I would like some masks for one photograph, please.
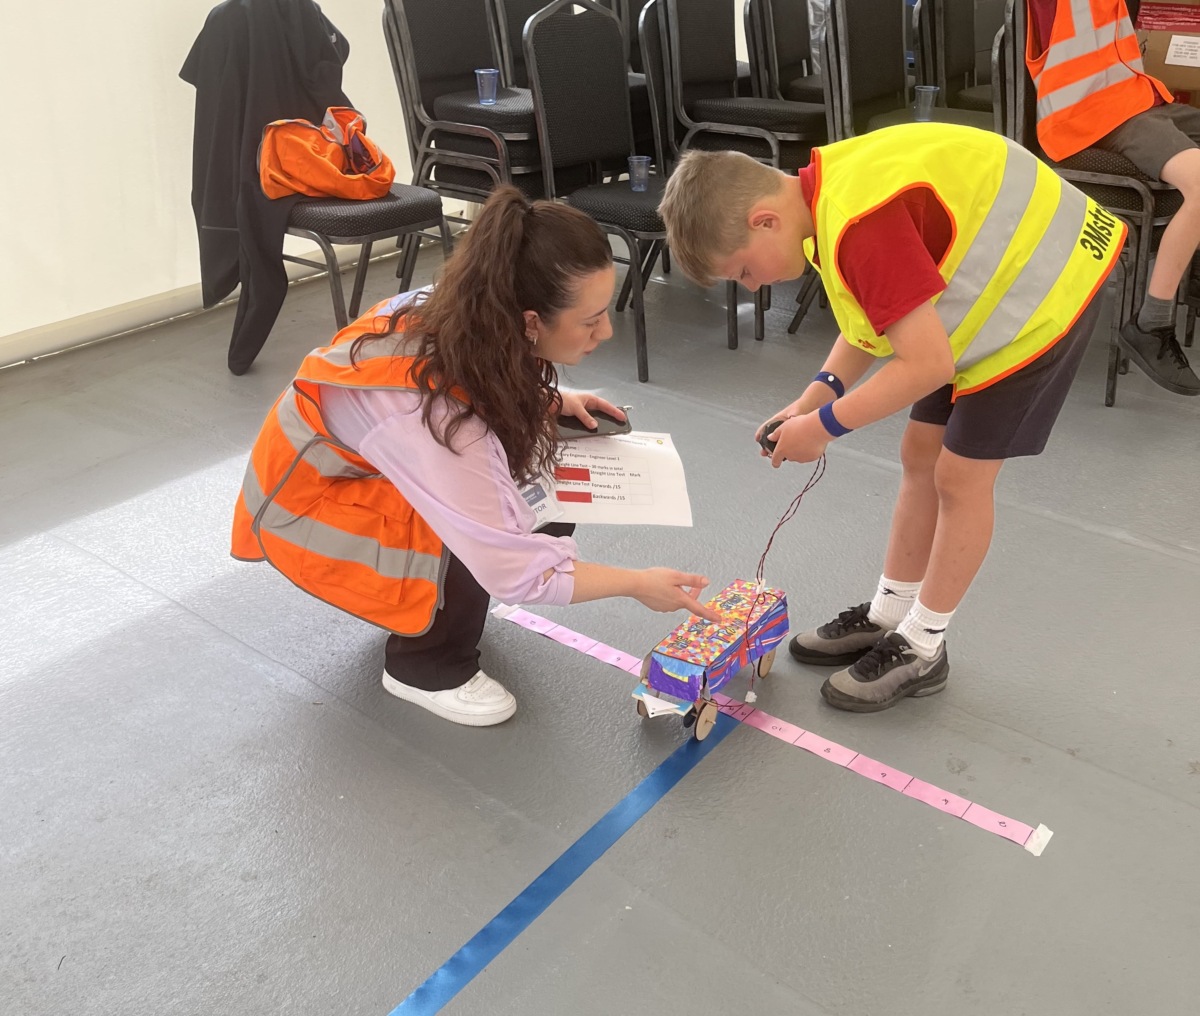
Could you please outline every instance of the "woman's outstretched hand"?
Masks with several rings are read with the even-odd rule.
[[[644,569],[636,572],[637,580],[633,597],[647,607],[658,612],[672,612],[683,608],[708,621],[719,622],[723,619],[721,615],[700,603],[697,597],[709,583],[708,578],[700,575],[657,567]]]
[[[621,421],[625,421],[625,411],[593,393],[559,391],[561,407],[558,411],[558,415],[578,418],[588,429],[596,429],[597,423],[590,413],[591,410],[599,410]]]

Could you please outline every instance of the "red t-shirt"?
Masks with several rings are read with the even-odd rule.
[[[953,239],[950,217],[929,187],[918,187],[906,191],[867,215],[847,229],[838,250],[838,268],[847,287],[860,305],[877,334],[881,335],[898,320],[942,292],[946,287],[938,268]],[[815,185],[815,167],[811,164],[798,172],[804,198],[811,210]]]
[[[1034,53],[1042,53],[1047,48],[1050,37],[1057,8],[1058,0],[1027,0],[1027,26]]]

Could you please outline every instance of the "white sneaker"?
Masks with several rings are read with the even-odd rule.
[[[487,726],[502,723],[516,712],[516,699],[504,687],[480,670],[465,684],[456,688],[433,692],[423,690],[404,684],[385,672],[382,678],[383,688],[394,696],[416,704],[449,721],[470,726]]]

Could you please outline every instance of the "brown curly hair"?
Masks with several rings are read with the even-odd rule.
[[[558,447],[555,406],[559,403],[556,366],[540,357],[527,337],[524,311],[535,311],[548,325],[573,302],[580,279],[610,265],[613,257],[605,235],[590,217],[567,206],[547,201],[529,201],[513,186],[497,187],[447,263],[434,290],[395,312],[386,331],[355,338],[350,357],[357,358],[363,343],[402,333],[416,344],[405,351],[416,359],[412,375],[423,395],[423,422],[441,445],[452,448],[454,436],[468,418],[477,416],[498,438],[507,455],[511,475],[519,485],[551,469]],[[453,409],[439,433],[429,422],[437,398],[446,398]],[[455,401],[454,391],[465,393],[466,401]]]

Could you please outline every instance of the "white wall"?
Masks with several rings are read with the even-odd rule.
[[[192,129],[195,91],[177,75],[215,0],[109,0],[102,4],[72,0],[5,4],[5,56],[0,62],[0,93],[9,97],[9,128],[5,131],[0,216],[8,240],[0,249],[0,365],[199,307],[199,270],[196,233],[190,205]],[[407,181],[411,175],[400,107],[381,30],[379,0],[322,0],[322,10],[350,41],[351,53],[343,75],[346,94],[367,117],[369,131],[396,163],[398,180]]]
[[[200,308],[197,241],[190,201],[194,89],[177,75],[215,0],[35,0],[4,2],[5,53],[0,62],[0,95],[8,96],[9,124],[3,139],[0,217],[8,241],[0,246],[0,367]],[[402,115],[380,26],[381,0],[321,0],[323,11],[350,41],[350,56],[344,71],[345,92],[367,117],[370,134],[395,161],[399,181],[411,179]],[[741,58],[745,58],[740,0],[733,0]],[[289,237],[288,250],[306,249]]]

